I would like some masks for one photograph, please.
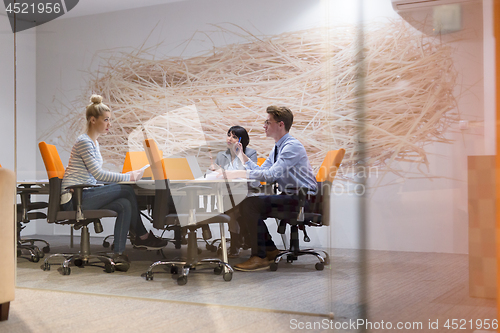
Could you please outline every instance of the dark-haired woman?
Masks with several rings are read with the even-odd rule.
[[[227,150],[218,153],[215,161],[216,167],[218,166],[226,170],[243,170],[245,169],[242,162],[237,156],[238,143],[240,143],[244,153],[248,158],[257,163],[257,152],[253,149],[247,147],[250,141],[249,136],[245,128],[238,126],[233,126],[228,130],[226,140],[227,146]]]

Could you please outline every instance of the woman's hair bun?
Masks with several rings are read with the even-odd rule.
[[[99,104],[101,103],[103,98],[102,97],[102,96],[95,94],[93,94],[90,99],[93,104]]]

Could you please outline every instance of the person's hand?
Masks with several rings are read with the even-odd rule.
[[[239,158],[242,163],[243,164],[244,164],[248,161],[248,157],[244,154],[242,144],[240,143],[236,143],[234,146],[236,156]]]
[[[241,152],[243,151],[241,142],[238,142],[234,143],[231,147],[231,148],[236,155],[237,155]]]
[[[221,166],[219,166],[216,164],[212,163],[209,167],[208,169],[211,171],[216,171],[222,168],[219,167]]]
[[[138,170],[134,170],[127,173],[130,175],[130,180],[132,181],[136,181],[141,179],[143,175],[145,170],[144,169],[140,169]]]
[[[242,153],[243,153],[243,148],[241,142],[239,142],[235,143],[232,147],[232,148],[234,151],[236,155],[238,155]]]

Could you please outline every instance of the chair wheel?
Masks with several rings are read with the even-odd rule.
[[[223,272],[223,268],[222,266],[218,266],[214,268],[214,274],[219,275]]]
[[[211,245],[207,243],[205,247],[206,247],[206,250],[213,252],[215,252],[216,249],[215,246]]]
[[[325,258],[324,263],[324,265],[329,265],[330,263],[330,262],[329,258]]]
[[[111,264],[110,263],[106,263],[104,269],[106,273],[113,273],[115,271],[115,267]]]
[[[202,251],[199,247],[197,250],[198,255],[199,254],[203,253],[202,252]]]
[[[274,262],[272,264],[271,262],[270,269],[272,271],[277,271],[278,267],[278,264]]]
[[[316,270],[319,270],[320,271],[324,269],[324,264],[321,262],[317,263],[315,265]]]
[[[183,277],[179,277],[177,280],[177,284],[180,285],[185,285],[187,282],[187,276],[181,276]]]
[[[70,267],[62,267],[62,274],[65,275],[70,275],[71,271]]]
[[[39,262],[40,258],[38,254],[39,253],[34,252],[36,253],[32,253],[30,259],[31,261],[35,263]]]
[[[41,267],[43,271],[49,271],[50,269],[50,264],[48,262],[44,262],[44,263]]]
[[[50,247],[49,246],[45,246],[45,248],[44,246],[42,250],[43,252],[44,253],[49,253],[50,251]]]
[[[38,249],[36,250],[38,251],[36,251],[39,258],[40,259],[44,257],[45,255],[46,254]]]
[[[102,245],[103,245],[104,248],[108,248],[110,245],[111,244],[107,241],[103,241]]]
[[[75,266],[80,267],[84,266],[83,265],[83,260],[79,258],[73,260],[75,261],[73,262]]]
[[[178,267],[176,266],[171,266],[170,269],[170,273],[173,274],[178,274]]]
[[[149,271],[147,273],[146,271],[145,279],[146,277],[146,281],[152,281],[153,279],[153,273]]]
[[[232,272],[227,272],[223,274],[223,277],[224,281],[228,282],[232,280],[232,276],[233,276]]]
[[[286,259],[287,263],[293,263],[293,259],[289,258]]]

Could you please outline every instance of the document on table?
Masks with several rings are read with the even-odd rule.
[[[217,177],[219,174],[218,172],[209,170],[209,171],[206,172],[206,174],[200,177],[194,178],[197,180],[211,180],[222,179]]]
[[[219,174],[219,172],[215,171],[208,170],[205,175],[201,177],[195,178],[197,180],[217,180],[224,179],[223,174]],[[244,180],[247,178],[235,178],[238,180]]]

